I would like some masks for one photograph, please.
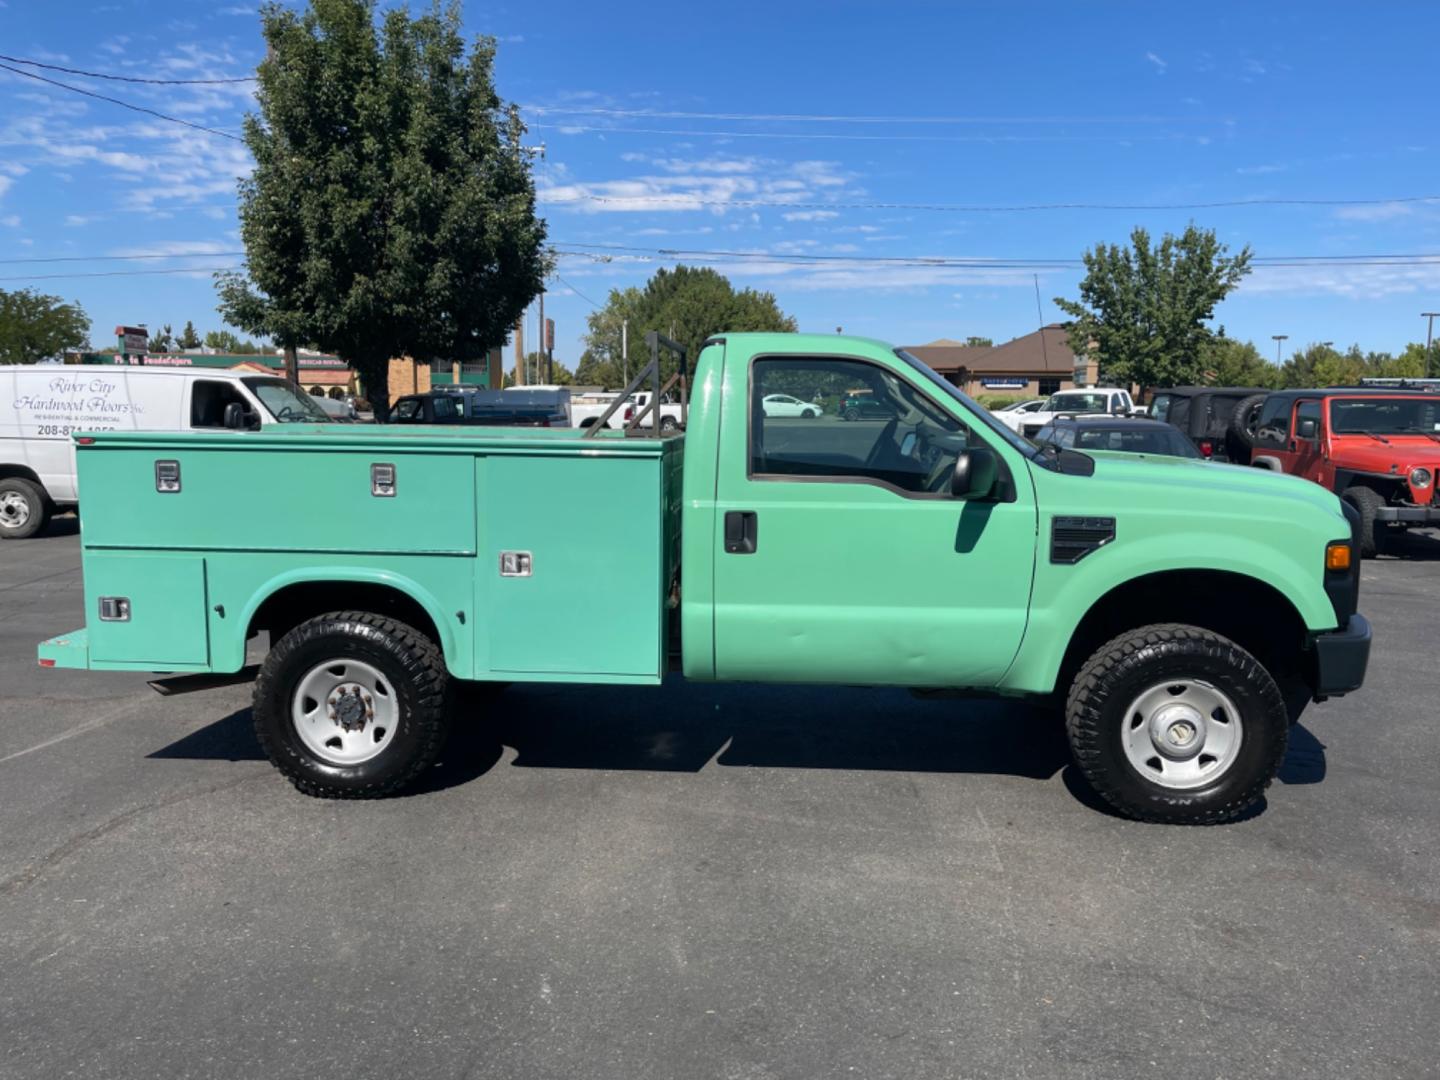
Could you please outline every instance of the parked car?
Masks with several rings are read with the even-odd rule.
[[[879,399],[870,390],[853,390],[847,392],[841,401],[839,413],[843,420],[850,421],[865,419],[892,419],[896,414],[892,405],[888,400]]]
[[[1436,476],[1440,468],[1440,395],[1424,391],[1401,391],[1335,387],[1323,389],[1277,391],[1266,395],[1243,436],[1250,444],[1252,465],[1303,477],[1335,492],[1359,513],[1359,548],[1363,557],[1375,556],[1389,531],[1440,524]]]
[[[1038,432],[1033,440],[1036,444],[1083,450],[1105,450],[1186,458],[1201,459],[1202,454],[1181,430],[1170,424],[1144,417],[1125,417],[1102,415],[1058,416]]]
[[[1192,440],[1203,456],[1219,461],[1249,463],[1250,447],[1242,435],[1245,409],[1263,400],[1267,390],[1250,387],[1180,386],[1156,391],[1151,401],[1150,416],[1174,424]]]
[[[697,359],[698,398],[685,436],[618,440],[552,431],[540,454],[493,429],[439,433],[374,426],[349,428],[343,441],[281,430],[228,441],[103,432],[77,452],[83,485],[97,492],[81,553],[90,625],[39,645],[42,667],[237,673],[262,630],[270,643],[254,687],[252,714],[260,748],[304,794],[362,799],[399,793],[431,769],[447,740],[451,680],[662,686],[676,659],[685,676],[698,680],[896,686],[1061,701],[1077,769],[1119,812],[1153,822],[1212,823],[1236,819],[1259,803],[1285,755],[1287,735],[1303,704],[1359,689],[1369,660],[1370,624],[1357,610],[1360,560],[1353,557],[1354,512],[1322,488],[1247,468],[1176,467],[1141,455],[1038,451],[911,355],[859,337],[735,333],[708,340]],[[760,400],[797,379],[866,388],[895,418],[887,423],[804,424],[765,418]],[[156,488],[151,458],[173,463],[176,486]],[[263,477],[265,514],[236,494],[255,490]],[[604,618],[554,618],[560,607]]]
[[[41,364],[0,366],[0,539],[25,538],[39,532],[54,513],[76,507],[79,498],[73,437],[76,432],[119,431],[205,431],[258,428],[278,424],[332,422],[314,398],[281,378],[222,370],[154,366]]]
[[[1127,390],[1116,388],[1087,388],[1058,392],[1051,395],[1042,409],[1020,414],[998,414],[997,419],[1026,438],[1031,438],[1057,415],[1104,414],[1128,414],[1133,408],[1133,400]]]
[[[426,393],[403,396],[396,401],[389,418],[392,424],[563,427],[571,426],[565,405],[569,392],[531,390],[526,394],[512,394],[508,391],[482,391],[462,392],[440,389]]]
[[[784,393],[766,395],[762,402],[762,410],[765,416],[781,418],[786,417],[794,417],[810,419],[818,418],[822,411],[819,405],[812,402],[807,402]]]
[[[1026,413],[1036,411],[1044,406],[1048,398],[1038,398],[1026,400],[1017,400],[991,410],[995,413]]]

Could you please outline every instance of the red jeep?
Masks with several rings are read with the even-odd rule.
[[[1241,426],[1242,438],[1252,446],[1251,464],[1307,478],[1334,491],[1358,510],[1361,517],[1359,545],[1363,557],[1373,556],[1388,530],[1440,524],[1440,503],[1436,499],[1436,474],[1440,469],[1440,394],[1417,391],[1335,388],[1273,392],[1252,405]]]

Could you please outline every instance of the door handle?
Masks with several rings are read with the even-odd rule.
[[[756,512],[746,511],[727,511],[724,520],[724,548],[726,553],[739,554],[753,553],[757,550],[758,540],[758,520]]]

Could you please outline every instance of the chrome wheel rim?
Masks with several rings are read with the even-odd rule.
[[[27,524],[31,516],[31,510],[28,500],[18,492],[10,491],[0,496],[0,524],[10,528],[21,528]]]
[[[292,723],[305,748],[324,763],[339,766],[357,765],[381,755],[393,740],[399,719],[399,706],[393,686],[378,668],[366,662],[349,658],[337,658],[316,665],[299,682],[292,699]]]
[[[1142,777],[1160,786],[1176,790],[1195,789],[1216,782],[1235,764],[1243,739],[1243,718],[1231,698],[1212,684],[1197,679],[1171,679],[1150,686],[1132,701],[1124,716],[1121,740],[1128,762]]]

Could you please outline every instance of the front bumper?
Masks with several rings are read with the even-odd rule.
[[[1372,640],[1371,625],[1365,617],[1357,613],[1351,615],[1345,625],[1339,629],[1316,635],[1314,642],[1316,673],[1314,694],[1317,699],[1341,695],[1360,688],[1364,681]]]
[[[1379,507],[1375,516],[1377,521],[1390,522],[1401,522],[1409,524],[1440,525],[1440,506],[1387,506]]]

